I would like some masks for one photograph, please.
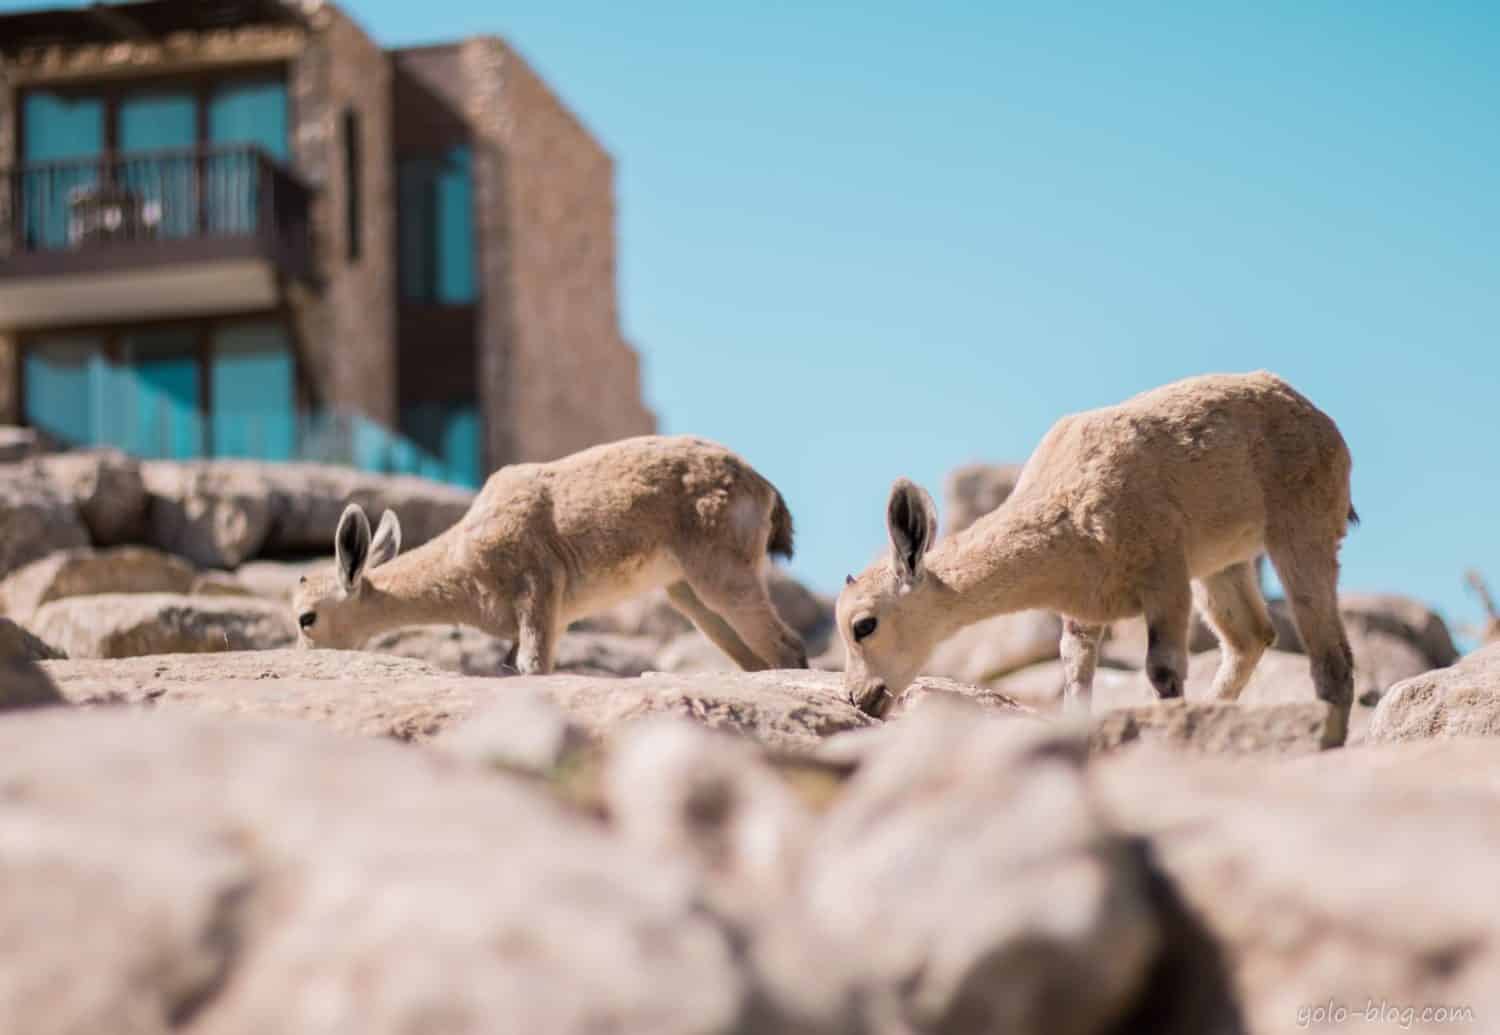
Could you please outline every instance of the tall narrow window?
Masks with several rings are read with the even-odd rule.
[[[342,146],[345,171],[347,260],[352,263],[360,258],[362,247],[362,180],[363,166],[358,113],[351,108],[344,111],[342,119]]]
[[[476,301],[475,249],[471,155],[467,147],[457,147],[439,157],[403,159],[398,169],[398,230],[399,274],[403,301],[458,306]]]

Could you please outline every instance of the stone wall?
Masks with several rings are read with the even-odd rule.
[[[480,367],[482,397],[489,420],[490,457],[504,461],[551,459],[598,442],[655,430],[655,418],[641,400],[638,356],[621,337],[617,305],[613,165],[607,153],[510,46],[495,38],[474,38],[463,43],[462,59],[470,89],[468,105],[484,157],[476,186],[481,201],[481,268],[485,293]],[[503,356],[493,346],[501,341],[509,345]]]
[[[317,401],[324,406],[357,411],[392,427],[396,425],[395,198],[391,144],[391,79],[389,62],[381,50],[353,21],[329,5],[314,16],[315,35],[292,69],[289,86],[292,106],[294,165],[316,190],[313,215],[314,250],[322,291],[295,305],[303,354]],[[362,246],[359,260],[348,259],[347,188],[341,121],[346,108],[357,112],[362,150]]]

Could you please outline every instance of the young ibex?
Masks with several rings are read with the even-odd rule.
[[[523,674],[550,672],[560,634],[571,621],[597,612],[633,595],[665,585],[670,602],[742,668],[807,667],[804,645],[773,610],[764,579],[765,555],[792,556],[793,523],[780,493],[744,460],[717,444],[692,437],[645,436],[597,446],[551,463],[509,465],[490,477],[464,517],[439,537],[399,557],[400,527],[395,515],[387,510],[373,536],[365,513],[353,503],[344,512],[335,535],[335,570],[304,579],[293,600],[305,645],[358,648],[374,635],[400,625],[443,622],[467,624],[515,642],[514,663]]]
[[[1470,588],[1478,597],[1487,614],[1484,626],[1474,634],[1483,646],[1500,643],[1500,614],[1483,578],[1475,568],[1466,572],[1466,580]]]
[[[1102,631],[1107,623],[1144,613],[1148,629],[1146,672],[1160,698],[1183,694],[1194,581],[1200,605],[1223,646],[1212,690],[1220,699],[1235,700],[1275,635],[1251,562],[1264,548],[1281,578],[1308,654],[1317,695],[1332,706],[1325,740],[1343,743],[1352,699],[1352,657],[1337,606],[1338,549],[1349,524],[1358,520],[1350,504],[1350,454],[1334,422],[1278,377],[1262,373],[1194,377],[1137,396],[1121,404],[1063,418],[1043,437],[1007,502],[965,530],[934,544],[937,512],[929,494],[904,478],[894,484],[886,515],[892,555],[846,583],[837,605],[837,622],[847,648],[846,685],[855,704],[877,716],[908,686],[935,645],[969,623],[997,614],[1028,609],[1050,609],[1063,616],[1064,695],[1069,707],[1087,709]]]

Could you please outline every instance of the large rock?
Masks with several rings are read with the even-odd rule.
[[[1150,744],[1206,755],[1299,755],[1312,753],[1335,746],[1328,737],[1329,706],[1317,700],[1255,706],[1212,701],[1176,701],[1109,710],[1093,718],[1090,736],[1091,748],[1097,753],[1111,752],[1127,745]]]
[[[247,462],[213,461],[181,462],[152,460],[141,467],[150,498],[147,542],[161,549],[185,557],[200,567],[233,568],[258,555],[270,534],[274,513],[270,486],[263,473],[266,465]]]
[[[40,661],[61,658],[61,653],[9,619],[0,618],[0,711],[46,704],[62,703],[63,699],[52,682],[36,663]]]
[[[360,504],[374,521],[386,509],[395,510],[401,522],[404,547],[418,546],[446,530],[465,514],[475,495],[471,491],[417,477],[374,475],[346,467],[308,463],[256,465],[256,472],[266,483],[274,518],[264,549],[271,554],[331,553],[334,533],[343,510],[351,502]]]
[[[8,463],[31,458],[44,451],[44,444],[34,428],[5,425],[0,427],[0,463]]]
[[[65,598],[48,603],[38,610],[30,623],[33,631],[74,658],[124,658],[145,655],[255,650],[286,646],[297,639],[289,612],[279,604],[246,597],[196,597],[172,594],[108,594]]]
[[[52,661],[41,664],[68,700],[81,704],[122,703],[312,721],[349,733],[425,741],[482,714],[499,695],[542,693],[591,736],[606,736],[631,720],[654,714],[676,715],[716,728],[749,735],[774,748],[807,752],[832,733],[879,724],[846,702],[838,675],[804,670],[723,674],[693,678],[654,673],[632,679],[567,675],[496,678],[465,677],[416,660],[364,652],[286,649],[209,656],[169,655],[112,662]]]
[[[1353,647],[1365,636],[1378,635],[1404,640],[1420,652],[1427,662],[1426,669],[1451,665],[1459,656],[1446,623],[1440,615],[1415,599],[1395,594],[1343,593],[1339,598],[1340,612]],[[1268,603],[1277,632],[1276,648],[1300,653],[1303,648],[1286,600],[1276,599]]]
[[[1306,656],[1272,649],[1264,654],[1236,703],[1243,708],[1256,709],[1274,705],[1313,704],[1318,702]],[[1143,671],[1098,667],[1093,684],[1092,707],[1096,716],[1117,709],[1153,708],[1160,702]],[[1063,666],[1059,660],[1036,665],[991,682],[990,686],[1042,711],[1057,711],[1062,705]],[[1359,642],[1367,649],[1357,654],[1356,687],[1361,688],[1379,684],[1404,659],[1410,664],[1406,643],[1371,633]],[[1211,685],[1221,657],[1217,649],[1191,656],[1184,698],[1207,705],[1214,703]],[[1362,740],[1373,714],[1373,705],[1380,695],[1360,692],[1351,710],[1349,740]],[[1372,672],[1362,667],[1360,662],[1386,664]],[[1378,649],[1388,650],[1389,654],[1374,653]]]
[[[791,788],[763,758],[754,743],[679,720],[656,718],[635,724],[618,738],[602,779],[609,816],[625,838],[647,850],[665,866],[688,860],[701,876],[706,899],[716,911],[746,925],[795,892],[803,853],[812,828],[812,817]]]
[[[89,546],[89,534],[72,502],[44,478],[20,464],[0,473],[0,577],[54,552]]]
[[[1220,956],[1232,974],[1241,1019],[1234,1027],[1208,1029],[1278,1035],[1288,1031],[1489,1031],[1500,1012],[1500,899],[1494,894],[1493,860],[1500,851],[1500,799],[1493,774],[1500,771],[1500,743],[1451,741],[1441,745],[1367,745],[1295,760],[1198,759],[1135,751],[1094,767],[1094,780],[1113,820],[1150,842],[1151,853],[1211,937],[1207,951]],[[1455,1018],[1420,1014],[1424,1008],[1466,1010]]]
[[[290,604],[297,585],[300,579],[320,569],[331,569],[333,563],[331,555],[325,558],[290,562],[259,560],[248,562],[235,571],[235,578],[253,594],[260,597]]]
[[[664,645],[682,636],[697,632],[691,622],[672,606],[663,590],[657,590],[628,599],[608,610],[573,623],[572,630],[652,638]],[[778,567],[772,566],[767,570],[767,586],[773,605],[786,623],[803,639],[811,656],[824,652],[836,638],[834,627],[834,601],[825,595],[814,592]],[[733,665],[704,639],[704,651],[686,652],[698,656],[686,670],[724,670],[722,664]]]
[[[967,528],[979,518],[999,507],[1014,490],[1023,466],[975,463],[954,469],[945,479],[944,498],[945,534],[951,534]]]
[[[7,787],[0,832],[0,1028],[18,1035],[190,1031],[231,1035],[310,1031],[391,1035],[514,1032],[710,1035],[752,1031],[750,986],[722,924],[700,909],[686,868],[664,865],[511,779],[389,744],[336,737],[308,728],[171,716],[55,709],[0,722],[0,787]],[[776,1018],[759,1015],[768,1030],[787,1030]]]
[[[1428,739],[1435,737],[1500,736],[1500,645],[1492,645],[1467,656],[1449,667],[1428,672],[1397,684],[1388,691],[1377,706],[1367,736],[1374,743]]]
[[[149,500],[139,461],[115,449],[99,449],[50,454],[30,461],[28,465],[74,504],[96,546],[110,546],[139,542],[145,530]]]
[[[866,761],[817,828],[806,853],[801,891],[751,947],[773,993],[836,1017],[844,1000],[838,987],[873,991],[868,1008],[881,1010],[892,1031],[1072,1035],[1141,1030],[1129,1025],[1163,946],[1143,857],[1100,818],[1085,782],[1083,742],[1026,724],[984,718],[970,707],[926,708],[907,719],[904,733]]]
[[[450,625],[423,625],[404,627],[375,637],[366,649],[428,661],[440,668],[470,675],[491,676],[515,674],[506,661],[512,643],[470,627]],[[656,643],[651,639],[596,633],[568,632],[560,639],[555,665],[558,672],[594,675],[634,677],[656,668]]]
[[[1062,628],[1060,619],[1050,612],[1032,611],[996,616],[968,626],[937,646],[923,668],[924,673],[975,684],[988,683],[1033,664],[1058,657]]]
[[[196,570],[185,561],[153,549],[141,547],[119,547],[100,551],[84,548],[57,552],[13,572],[0,581],[0,609],[18,621],[28,622],[41,606],[55,600],[78,596],[125,593],[188,593],[194,582]]]

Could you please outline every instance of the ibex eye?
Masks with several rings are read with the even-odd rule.
[[[852,630],[853,636],[856,642],[861,641],[874,633],[877,627],[877,619],[873,617],[866,617],[854,623]]]
[[[311,627],[315,624],[317,617],[316,612],[305,612],[299,615],[299,626],[303,629],[307,629]]]

